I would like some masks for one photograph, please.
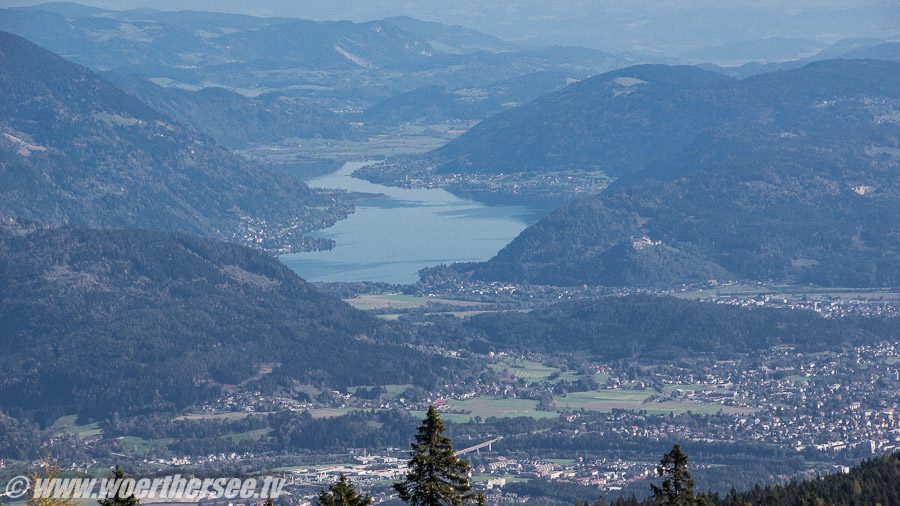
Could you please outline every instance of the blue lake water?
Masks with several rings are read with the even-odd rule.
[[[352,172],[367,163],[349,161],[334,173],[308,180],[310,187],[338,188],[354,192],[381,193],[388,197],[356,202],[356,212],[327,229],[319,231],[313,235],[334,239],[336,245],[332,250],[282,255],[280,260],[308,281],[382,281],[392,283],[412,283],[418,279],[418,271],[424,267],[460,261],[485,261],[493,256],[542,214],[541,210],[521,205],[486,205],[458,197],[441,189],[402,189],[375,184],[351,177]]]

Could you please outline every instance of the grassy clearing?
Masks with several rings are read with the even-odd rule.
[[[347,414],[352,410],[343,408],[339,409],[325,408],[318,409],[308,410],[311,416],[315,419],[326,418],[330,418],[342,416]]]
[[[250,440],[257,441],[263,437],[269,434],[274,429],[268,428],[263,429],[258,429],[240,433],[230,434],[221,437],[225,438],[229,438],[235,443],[239,443],[246,440]]]
[[[51,428],[58,435],[77,435],[83,438],[95,436],[102,434],[102,430],[98,422],[94,422],[89,424],[77,425],[77,415],[71,415],[62,417],[55,421]]]
[[[622,86],[630,87],[639,84],[646,84],[647,82],[637,78],[627,77],[618,77],[613,81]]]
[[[177,421],[186,420],[240,420],[252,415],[265,415],[270,413],[268,412],[230,412],[226,413],[206,414],[191,414],[183,415],[173,419]]]
[[[529,399],[509,398],[505,399],[488,396],[484,396],[465,400],[449,400],[447,406],[450,411],[465,411],[465,413],[446,413],[450,414],[463,415],[467,422],[469,417],[480,416],[483,420],[492,417],[506,418],[524,416],[535,418],[554,418],[559,417],[557,413],[536,410],[538,401]]]
[[[441,299],[398,294],[382,294],[378,295],[364,294],[351,299],[344,299],[345,302],[358,309],[364,310],[381,309],[405,309],[425,307],[429,302],[464,307],[476,307],[485,305],[484,303],[446,299]]]
[[[408,389],[413,386],[410,384],[405,384],[401,385],[384,385],[383,387],[389,395],[393,396],[397,396],[401,394]],[[376,388],[373,386],[368,386],[365,385],[361,386],[348,387],[347,391],[353,394],[355,394],[358,389],[363,388],[369,388],[367,389]]]
[[[525,360],[513,359],[510,359],[489,365],[493,370],[516,378],[520,378],[530,383],[534,383],[547,381],[550,376],[561,371],[553,367],[543,365],[537,362]]]
[[[529,383],[539,383],[543,382],[556,383],[563,381],[572,382],[582,379],[584,376],[574,371],[563,371],[555,367],[544,365],[534,361],[514,359],[507,359],[496,363],[488,365],[495,371],[513,377],[521,379]],[[607,376],[602,375],[602,383],[606,382]],[[558,377],[550,378],[555,375]]]
[[[299,385],[301,386],[295,387],[297,391],[303,392],[311,397],[315,397],[321,394],[322,390],[319,389],[314,386],[310,385]]]
[[[468,423],[475,415],[467,415],[448,413],[440,413],[440,416],[443,421],[447,421],[455,423]],[[420,410],[412,410],[408,412],[415,418],[424,419],[427,412]]]
[[[584,376],[574,371],[566,371],[561,373],[559,377],[550,381],[550,383],[558,383],[562,381],[570,382],[574,382],[583,379]]]
[[[647,391],[623,389],[605,389],[600,391],[571,393],[564,397],[556,397],[553,404],[557,409],[608,411],[614,409],[630,409],[635,407],[652,395],[653,391]]]
[[[150,440],[134,436],[125,436],[120,438],[120,442],[125,451],[133,455],[141,455],[155,448],[165,449],[167,445],[175,441],[174,439],[170,438]]]

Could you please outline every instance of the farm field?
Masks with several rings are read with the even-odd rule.
[[[581,410],[579,409],[605,411],[616,409],[631,409],[636,408],[651,395],[653,391],[647,391],[623,389],[605,389],[600,391],[571,393],[565,397],[558,397],[554,399],[554,407],[560,409]]]
[[[485,304],[476,302],[452,300],[453,299],[440,299],[399,294],[384,294],[374,295],[366,294],[350,299],[344,299],[345,302],[358,309],[362,310],[385,309],[395,308],[396,309],[404,309],[424,307],[430,302],[433,303],[451,305],[462,307],[473,307],[484,306]]]
[[[482,396],[471,399],[463,400],[448,400],[445,408],[441,410],[441,417],[456,421],[467,421],[471,418],[478,416],[484,419],[491,417],[503,418],[525,416],[536,418],[558,418],[558,413],[537,410],[537,401],[529,399],[508,398],[504,399],[491,396]]]
[[[270,163],[283,163],[306,159],[368,160],[402,155],[423,153],[439,147],[467,130],[477,122],[461,121],[449,124],[425,125],[405,125],[393,128],[387,134],[379,134],[362,141],[323,139],[288,139],[276,144],[259,146],[239,151],[247,157]]]
[[[120,439],[121,445],[125,450],[127,452],[133,455],[141,455],[153,449],[165,449],[168,444],[175,440],[170,438],[152,440],[148,440],[140,437],[132,436],[125,436]]]
[[[103,432],[98,422],[94,422],[89,424],[77,425],[77,415],[70,415],[59,418],[51,427],[57,434],[76,435],[82,438],[99,435]]]
[[[240,433],[230,434],[222,437],[229,437],[233,442],[238,443],[245,440],[258,440],[269,433],[273,431],[270,427],[265,429],[258,429]]]
[[[265,415],[270,413],[268,412],[229,412],[227,413],[205,414],[204,413],[196,414],[190,414],[184,415],[174,418],[175,421],[188,420],[194,421],[199,420],[239,420],[247,417],[251,415]]]
[[[506,359],[489,365],[494,371],[522,379],[529,383],[537,383],[545,381],[556,382],[564,380],[567,381],[576,381],[581,378],[581,375],[573,371],[562,371],[557,368],[532,361],[519,359]],[[555,374],[560,375],[552,380],[549,378]]]

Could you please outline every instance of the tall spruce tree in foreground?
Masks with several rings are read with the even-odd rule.
[[[124,491],[125,487],[122,487],[118,490],[117,490],[114,496],[105,498],[98,501],[100,506],[136,506],[140,504],[140,502],[133,494],[124,498],[120,494]],[[119,464],[116,465],[112,479],[120,483],[124,480],[125,474]]]
[[[330,486],[328,490],[321,490],[318,499],[319,504],[325,506],[369,506],[373,501],[367,492],[364,496],[359,494],[349,479],[342,473],[341,473],[337,482]]]
[[[450,438],[442,435],[445,429],[444,425],[434,407],[430,406],[426,416],[415,437],[415,442],[411,443],[411,459],[405,481],[393,485],[402,501],[418,506],[430,506],[476,504],[484,504],[483,494],[473,492],[467,474],[471,467],[466,461],[457,458],[452,447]]]
[[[706,503],[695,497],[693,492],[694,482],[690,474],[687,470],[688,456],[681,449],[679,444],[675,444],[672,450],[665,454],[656,470],[658,475],[665,478],[661,486],[651,485],[654,502],[659,505],[668,506],[692,506]]]

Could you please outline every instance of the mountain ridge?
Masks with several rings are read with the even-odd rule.
[[[487,263],[454,265],[478,279],[563,285],[594,284],[667,287],[718,280],[740,280],[837,286],[895,286],[900,280],[900,233],[893,219],[899,212],[900,126],[896,120],[900,104],[900,90],[891,84],[900,77],[900,63],[874,60],[835,60],[815,63],[800,69],[756,76],[739,84],[740,100],[715,107],[729,111],[716,128],[699,132],[679,151],[660,157],[615,183],[600,194],[570,203],[528,228]],[[686,123],[680,119],[666,127],[673,131]],[[493,156],[507,151],[495,144]],[[622,134],[622,147],[627,147],[628,135]],[[564,118],[570,108],[556,114]]]
[[[299,180],[276,171],[267,170],[218,146],[211,138],[184,127],[89,71],[21,38],[0,32],[0,83],[5,91],[0,98],[0,217],[59,225],[70,224],[90,227],[139,228],[180,231],[279,250],[322,245],[303,236],[306,231],[322,227],[345,215],[353,208],[335,196],[318,195]]]
[[[104,418],[117,412],[124,416],[153,411],[170,412],[212,400],[235,387],[294,395],[299,384],[340,386],[413,383],[427,386],[465,372],[455,361],[414,350],[415,332],[388,324],[316,290],[279,261],[261,251],[184,234],[129,230],[87,230],[71,228],[15,230],[0,230],[0,325],[4,330],[0,343],[3,366],[0,375],[0,407],[4,412],[51,421],[67,413]]]

